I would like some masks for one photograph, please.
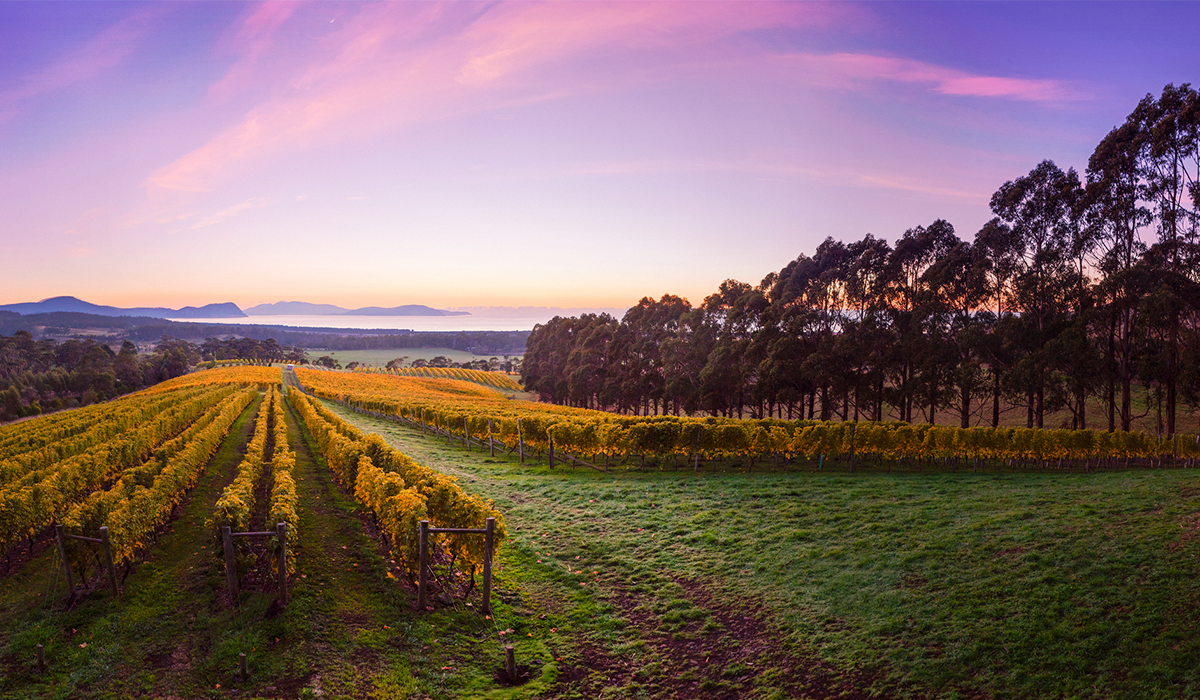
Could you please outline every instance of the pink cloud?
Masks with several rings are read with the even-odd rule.
[[[519,3],[508,7],[502,17],[473,25],[462,37],[471,47],[457,79],[466,84],[484,83],[538,65],[544,65],[562,57],[609,45],[628,50],[669,47],[704,46],[724,37],[748,30],[767,27],[782,28],[826,23],[847,15],[840,7],[820,4],[727,3]]]
[[[224,76],[209,88],[209,97],[222,98],[252,87],[257,76],[256,70],[261,58],[276,47],[276,36],[284,23],[291,17],[298,5],[293,2],[265,2],[251,6],[251,10],[229,35],[221,43],[218,51],[238,56]]]
[[[906,59],[865,54],[838,53],[825,55],[811,54],[791,54],[785,57],[786,64],[797,72],[801,80],[814,84],[845,89],[863,89],[873,82],[892,82],[924,84],[934,92],[947,95],[1002,98],[1038,102],[1061,102],[1079,99],[1083,96],[1077,87],[1064,81],[1045,79],[1025,79],[976,75],[948,67]]]
[[[606,70],[599,86],[584,78],[564,81],[565,64],[595,56],[609,49],[655,52],[658,62],[679,65],[701,61],[702,50],[748,29],[826,23],[847,13],[837,6],[796,3],[587,3],[513,3],[487,7],[463,4],[383,3],[363,6],[357,14],[337,20],[314,44],[308,36],[287,40],[284,20],[297,17],[279,10],[255,19],[266,7],[245,20],[248,48],[258,41],[274,41],[296,64],[278,61],[261,71],[249,60],[241,64],[235,80],[245,85],[258,80],[270,96],[199,148],[152,173],[146,182],[151,188],[202,191],[236,164],[285,150],[362,138],[418,122],[487,110],[535,99],[553,99],[639,79],[626,71]],[[232,70],[213,90],[220,92],[235,81]]]
[[[203,228],[221,223],[226,220],[238,216],[244,212],[266,206],[270,204],[268,200],[261,198],[252,198],[214,213],[196,222],[187,228],[194,229]]]

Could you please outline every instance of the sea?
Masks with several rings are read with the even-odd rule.
[[[175,321],[184,321],[193,323],[285,326],[303,328],[335,328],[342,329],[436,331],[531,331],[535,325],[546,323],[556,314],[551,313],[547,315],[518,316],[455,315],[451,316],[370,316],[348,315],[256,315],[238,318],[169,319]]]

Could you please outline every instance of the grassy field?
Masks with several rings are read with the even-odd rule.
[[[289,416],[301,502],[301,535],[290,605],[279,610],[267,575],[250,575],[239,609],[231,609],[203,521],[232,472],[251,426],[249,409],[169,528],[129,575],[117,602],[101,589],[65,610],[50,548],[15,572],[6,572],[0,590],[0,698],[247,698],[827,698],[838,697],[1171,698],[1200,696],[1197,560],[1200,537],[1200,478],[1192,471],[988,474],[846,473],[831,465],[797,464],[792,471],[756,473],[564,469],[452,446],[402,426],[339,410],[349,421],[378,433],[422,463],[458,477],[466,490],[493,498],[505,514],[511,539],[499,554],[494,615],[489,619],[458,603],[418,614],[402,574],[373,537],[371,524],[309,449]],[[512,688],[500,675],[504,644],[512,644],[527,682]],[[45,644],[50,670],[40,675],[32,668],[36,643]],[[250,680],[236,677],[238,653],[248,654]]]
[[[845,692],[890,696],[1101,697],[1188,697],[1200,694],[1197,557],[1200,522],[1200,476],[1185,470],[1090,474],[906,474],[821,472],[695,475],[672,471],[604,473],[488,460],[371,419],[344,414],[364,428],[374,429],[426,464],[460,476],[467,488],[494,498],[507,515],[514,541],[503,556],[504,574],[541,606],[560,610],[573,649],[560,672],[575,679],[584,697],[825,697]]]
[[[475,355],[468,352],[444,348],[413,348],[409,349],[337,351],[309,350],[310,361],[327,354],[336,359],[344,366],[348,363],[354,361],[373,367],[384,367],[391,360],[406,356],[403,365],[407,366],[417,359],[429,360],[438,356],[443,356],[452,361],[460,363],[482,359],[487,360],[490,356]],[[497,358],[503,360],[502,355]]]

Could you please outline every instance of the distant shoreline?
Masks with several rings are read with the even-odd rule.
[[[278,327],[282,329],[337,333],[341,331],[379,332],[444,332],[475,331],[531,331],[536,324],[543,324],[553,317],[533,316],[510,317],[496,316],[479,316],[471,314],[439,316],[381,316],[336,314],[332,315],[256,315],[249,318],[218,318],[204,319],[204,324],[223,325],[252,325]],[[166,319],[181,322],[194,322],[194,319]]]

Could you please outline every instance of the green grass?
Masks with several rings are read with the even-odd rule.
[[[560,604],[574,636],[603,646],[610,656],[653,646],[659,636],[718,624],[725,604],[760,606],[797,657],[825,660],[882,694],[978,692],[1003,697],[1188,697],[1200,694],[1197,556],[1200,543],[1200,479],[1190,470],[1113,472],[1096,474],[910,474],[780,473],[600,472],[486,461],[411,432],[342,411],[352,422],[384,432],[397,446],[429,465],[460,476],[466,489],[495,498],[514,535],[502,558],[504,574],[547,606]],[[599,583],[585,595],[572,587],[580,578]],[[601,574],[582,577],[566,573],[577,568]],[[681,669],[662,668],[664,678]]]
[[[341,351],[308,350],[310,361],[326,354],[336,359],[344,366],[348,363],[354,361],[373,367],[384,367],[390,361],[397,358],[406,357],[402,366],[409,366],[414,360],[421,359],[429,360],[442,355],[451,361],[460,363],[482,359],[489,359],[490,355],[477,355],[463,351],[444,348],[407,348],[403,349]],[[495,355],[498,359],[503,360],[503,356]]]

